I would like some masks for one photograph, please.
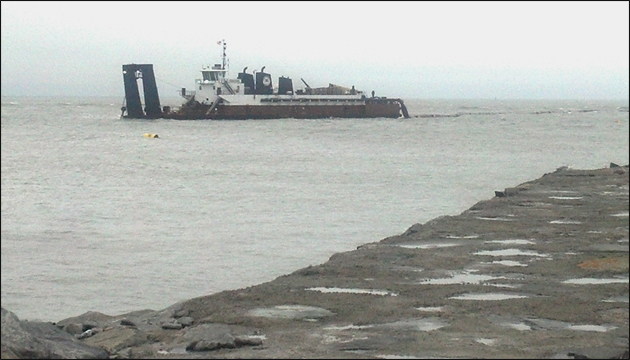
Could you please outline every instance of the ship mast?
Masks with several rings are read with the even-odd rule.
[[[222,70],[225,70],[226,68],[226,45],[225,40],[222,40],[223,49],[222,58]]]

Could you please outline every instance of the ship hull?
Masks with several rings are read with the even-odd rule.
[[[161,118],[184,120],[234,120],[290,118],[303,119],[334,118],[401,118],[401,101],[392,99],[366,100],[361,103],[337,104],[328,105],[322,104],[311,105],[307,104],[284,104],[280,105],[274,104],[219,104],[215,106],[198,104],[194,106],[183,107],[175,111],[164,113]]]

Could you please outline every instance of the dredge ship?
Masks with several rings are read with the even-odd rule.
[[[123,75],[125,90],[125,103],[122,108],[122,118],[155,118],[186,120],[234,120],[290,118],[305,119],[328,118],[410,118],[402,99],[397,99],[374,96],[374,90],[369,97],[363,91],[331,84],[327,87],[312,88],[301,78],[306,88],[294,90],[292,79],[282,76],[278,78],[278,86],[274,87],[271,75],[265,72],[264,65],[260,72],[246,73],[247,67],[235,78],[228,78],[226,47],[225,41],[220,41],[223,47],[222,63],[211,66],[202,66],[201,72],[202,78],[196,80],[194,91],[183,88],[179,91],[184,100],[180,108],[172,109],[167,106],[161,107],[152,64],[131,64],[123,65]],[[142,79],[142,83],[145,103],[141,103],[138,79]]]

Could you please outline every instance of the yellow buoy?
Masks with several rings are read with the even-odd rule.
[[[142,136],[149,138],[158,138],[160,137],[156,134],[146,133]]]

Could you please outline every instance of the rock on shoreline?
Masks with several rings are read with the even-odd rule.
[[[360,246],[356,250],[333,255],[327,263],[298,270],[267,283],[187,300],[159,311],[145,310],[114,316],[90,312],[52,324],[22,321],[9,311],[2,308],[2,358],[418,358],[628,358],[628,166],[611,165],[610,169],[578,170],[563,168],[512,188],[496,191],[493,198],[477,203],[460,215],[439,217],[424,224],[415,224],[402,234]]]

